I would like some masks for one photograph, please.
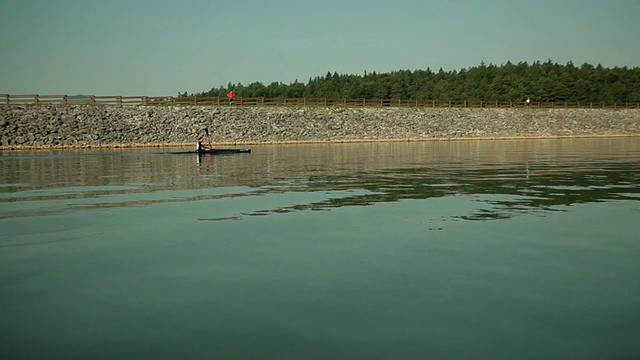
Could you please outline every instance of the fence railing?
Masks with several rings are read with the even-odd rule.
[[[277,98],[255,97],[251,98],[237,97],[232,100],[222,97],[213,97],[133,96],[57,95],[22,94],[23,95],[0,94],[0,105],[162,105],[202,105],[225,106],[298,106],[321,107],[410,107],[449,108],[523,108],[527,107],[542,108],[606,108],[611,109],[640,108],[640,102],[632,103],[586,102],[537,102],[533,101],[527,105],[524,101],[520,102],[510,101],[470,101],[448,100],[406,99],[389,99],[315,98]]]

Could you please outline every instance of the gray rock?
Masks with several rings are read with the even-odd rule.
[[[212,141],[218,144],[234,144],[321,141],[388,140],[426,140],[440,138],[483,138],[634,135],[640,135],[640,109],[508,109],[422,108],[365,108],[359,109],[335,108],[170,106],[62,106],[44,105],[27,107],[17,110],[10,106],[0,106],[0,132],[3,148],[28,147],[75,146],[192,145],[199,135],[205,135],[204,129],[208,127]]]

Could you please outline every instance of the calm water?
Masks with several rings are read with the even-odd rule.
[[[77,152],[3,152],[0,158],[0,359],[315,359],[640,359],[640,138],[599,139],[255,146],[251,155],[207,156],[161,154],[162,149]]]

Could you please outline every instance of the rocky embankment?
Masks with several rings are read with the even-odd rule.
[[[640,135],[640,109],[515,109],[407,108],[285,108],[281,107],[141,106],[0,106],[0,148],[6,148],[154,146],[195,144],[198,135],[205,135],[205,127],[209,130],[211,142],[215,144],[244,144],[298,142],[408,140],[535,137],[603,136]]]

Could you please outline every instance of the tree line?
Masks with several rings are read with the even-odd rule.
[[[510,62],[500,65],[482,63],[478,66],[446,71],[441,68],[437,71],[432,71],[429,67],[425,70],[399,70],[386,73],[366,72],[362,75],[328,73],[324,76],[311,77],[306,84],[296,80],[291,83],[273,82],[266,86],[259,81],[246,85],[239,83],[232,83],[200,93],[179,93],[178,96],[223,97],[232,89],[238,97],[295,98],[324,98],[413,99],[491,101],[521,101],[529,97],[532,101],[553,102],[584,102],[631,103],[640,102],[640,67],[619,67],[607,68],[599,64],[595,66],[587,63],[577,66],[570,62],[562,64],[549,60],[545,62],[536,61],[532,63],[522,62],[515,64]]]

